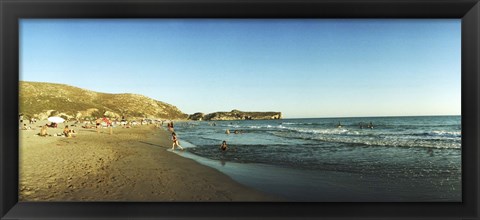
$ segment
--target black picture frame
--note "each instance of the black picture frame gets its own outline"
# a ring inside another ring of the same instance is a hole
[[[480,186],[479,115],[480,5],[479,0],[301,0],[297,1],[289,0],[145,0],[138,1],[104,0],[93,1],[87,0],[0,0],[1,37],[0,114],[0,219],[96,219],[100,218],[131,219],[153,218],[158,219],[261,219],[265,218],[284,219],[479,219],[480,207],[479,198]],[[291,203],[287,202],[265,203],[221,203],[165,202],[161,203],[139,202],[18,202],[18,129],[13,129],[17,123],[18,111],[19,51],[19,30],[18,21],[22,18],[360,18],[462,18],[461,86],[462,118],[462,194],[463,202],[411,203]]]

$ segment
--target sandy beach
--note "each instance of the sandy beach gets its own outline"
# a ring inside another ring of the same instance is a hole
[[[164,128],[157,128],[152,125],[137,126],[130,128],[114,127],[112,136],[107,129],[100,129],[100,134],[93,129],[85,129],[78,127],[70,127],[78,132],[75,138],[56,136],[41,137],[36,135],[40,130],[40,122],[35,125],[35,130],[20,130],[19,169],[19,201],[277,201],[278,199],[242,185],[234,181],[224,174],[212,168],[200,164],[192,160],[166,150],[172,147],[169,134]],[[48,128],[49,134],[61,133],[65,124],[60,124],[59,128]]]

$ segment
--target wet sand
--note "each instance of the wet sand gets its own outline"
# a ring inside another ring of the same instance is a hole
[[[77,131],[77,136],[73,138],[55,136],[41,137],[36,135],[40,130],[39,126],[33,130],[20,130],[19,169],[19,201],[26,201],[279,201],[277,197],[270,196],[240,184],[224,174],[212,168],[200,164],[192,160],[167,151],[171,147],[170,134],[163,128],[157,128],[151,124],[129,128],[113,127],[113,134],[109,135],[109,130],[104,128],[98,133],[93,129],[85,129],[77,127],[70,127]],[[59,129],[48,128],[49,134],[61,133],[65,124],[60,124]]]

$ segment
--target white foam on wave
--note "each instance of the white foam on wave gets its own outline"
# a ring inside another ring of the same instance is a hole
[[[433,140],[427,137],[421,138],[417,136],[405,135],[382,135],[367,133],[356,131],[351,131],[347,129],[318,129],[314,130],[310,129],[292,129],[299,133],[279,134],[279,135],[285,137],[296,138],[326,142],[334,143],[355,144],[371,146],[414,147],[437,148],[461,149],[461,141],[456,138],[455,139],[449,138],[444,138],[437,140]]]
[[[450,137],[461,137],[461,131],[434,131],[427,133],[432,136]]]
[[[441,143],[418,139],[406,139],[400,138],[380,139],[372,137],[366,138],[357,138],[353,139],[349,138],[344,138],[328,136],[329,137],[323,136],[319,136],[312,138],[320,141],[330,142],[350,144],[360,144],[370,146],[381,146],[404,147],[415,147],[434,148],[438,148],[461,149],[461,142],[445,142]]]
[[[182,140],[179,141],[181,146],[184,148],[193,148],[197,147],[197,146],[189,142],[182,139]]]
[[[280,125],[252,125],[250,126],[246,126],[246,128],[255,129],[269,128],[270,129],[286,129],[287,127]]]
[[[287,122],[283,122],[280,124],[291,125],[313,125],[316,123],[299,123]]]
[[[345,134],[349,132],[349,130],[345,129],[290,129],[292,130],[305,133],[320,134]]]
[[[321,128],[314,129],[294,128],[286,128],[289,130],[298,132],[302,133],[315,134],[334,135],[358,135],[362,134],[358,131],[351,130],[343,128],[325,129],[319,129]]]

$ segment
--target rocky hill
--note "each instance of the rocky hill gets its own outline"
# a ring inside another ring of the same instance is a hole
[[[31,82],[21,81],[19,87],[19,112],[28,118],[32,117],[44,119],[52,115],[59,115],[68,118],[83,119],[93,117],[101,117],[104,115],[114,118],[119,118],[123,116],[127,118],[149,118],[172,119],[186,119],[188,115],[183,113],[175,106],[140,95],[134,94],[114,94],[100,93],[62,84]]]
[[[229,112],[216,112],[208,114],[201,113],[197,113],[193,114],[188,117],[191,120],[266,120],[281,119],[281,112],[245,112],[237,110],[233,110]]]

